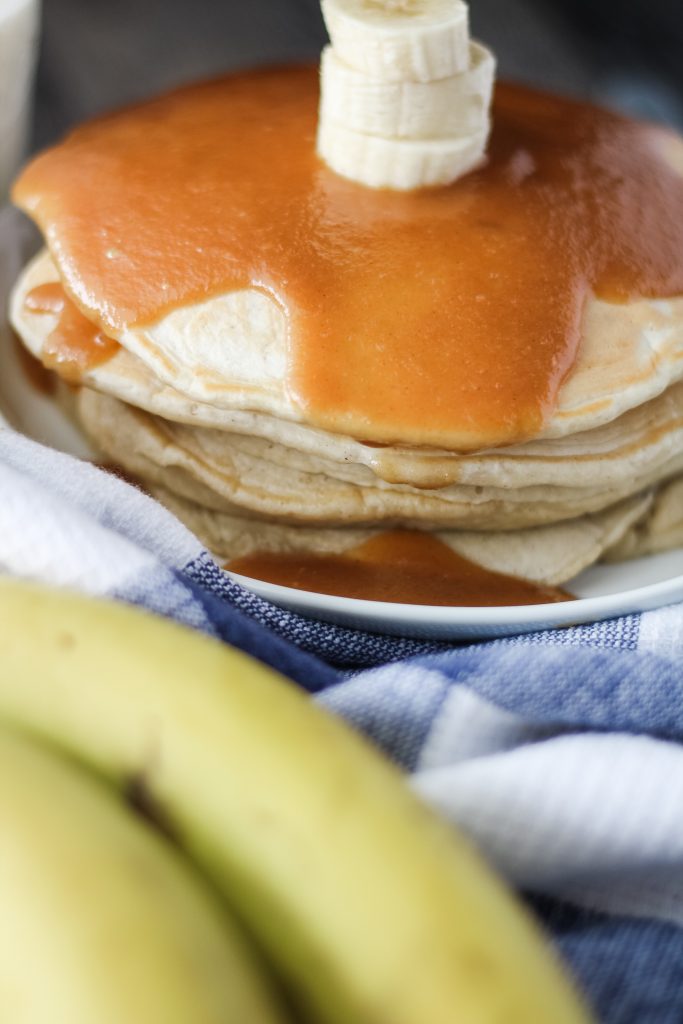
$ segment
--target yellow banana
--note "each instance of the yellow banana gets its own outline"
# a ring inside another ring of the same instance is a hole
[[[0,1019],[7,1024],[253,1024],[276,1024],[285,1018],[277,1011],[262,974],[252,963],[242,935],[232,934],[206,885],[169,845],[130,814],[104,785],[59,756],[1,728],[0,747]]]
[[[589,1019],[536,929],[467,843],[417,801],[399,775],[367,743],[270,670],[238,652],[135,610],[7,582],[0,584],[0,716],[44,737],[122,784],[137,780],[217,887],[227,895],[311,1020],[324,1024],[583,1024]]]

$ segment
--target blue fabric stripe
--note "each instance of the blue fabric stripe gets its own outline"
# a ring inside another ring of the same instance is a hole
[[[576,649],[569,655],[563,647],[534,649],[533,656],[523,645],[506,647],[486,644],[452,651],[446,654],[419,658],[414,662],[428,669],[441,672],[453,682],[468,686],[487,699],[531,722],[584,729],[601,729],[617,732],[644,733],[668,739],[683,739],[683,665],[652,654],[629,651]]]
[[[296,682],[310,692],[316,692],[336,682],[338,676],[335,670],[317,658],[270,631],[243,611],[230,606],[219,596],[201,586],[190,577],[185,576],[185,586],[191,591],[206,613],[217,636],[224,641],[231,644],[252,655]]]
[[[551,899],[526,894],[530,904],[542,923],[554,936],[556,945],[581,989],[590,993],[590,1000],[602,1024],[680,1024],[683,1020],[683,930],[670,923],[622,917],[609,917],[592,911],[579,909]]]
[[[566,629],[545,630],[501,639],[495,642],[506,646],[515,645],[547,645],[569,647],[580,646],[584,647],[629,650],[636,650],[638,646],[641,618],[639,614],[631,614],[620,618],[582,625]]]
[[[365,735],[405,770],[411,771],[416,768],[419,756],[428,734],[450,689],[450,681],[436,672],[422,677],[418,684],[399,666],[394,666],[372,674],[348,680],[328,688],[318,698],[319,702],[332,711],[343,715],[346,720]]]

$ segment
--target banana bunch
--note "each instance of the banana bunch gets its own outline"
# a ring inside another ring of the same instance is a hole
[[[448,184],[475,168],[484,158],[490,127],[489,113],[495,72],[495,58],[483,45],[469,41],[468,6],[461,0],[322,0],[322,9],[332,44],[323,51],[321,63],[321,94],[317,144],[319,156],[337,173],[369,187],[408,190]]]
[[[532,924],[466,843],[421,805],[395,771],[363,740],[272,671],[233,650],[139,611],[5,581],[0,583],[0,896],[4,913],[0,939],[0,1020],[19,1024],[281,1024],[287,1020],[334,1024],[586,1024],[588,1017]],[[246,941],[231,915],[249,932]]]

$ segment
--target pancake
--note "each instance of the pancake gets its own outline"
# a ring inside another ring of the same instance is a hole
[[[444,451],[371,445],[346,437],[247,410],[227,410],[212,404],[195,402],[158,380],[143,362],[122,348],[111,360],[84,373],[83,381],[86,385],[167,420],[257,438],[346,467],[359,465],[388,483],[405,484],[421,488],[443,488],[454,484],[507,489],[535,486],[623,488],[625,482],[666,465],[683,447],[683,383],[672,386],[664,393],[600,427],[561,437],[459,456]],[[31,352],[39,359],[55,322],[55,316],[33,313],[24,306],[27,293],[38,285],[58,279],[56,270],[43,252],[24,272],[13,293],[11,313],[14,326]]]
[[[658,553],[683,545],[683,479],[677,478],[657,489],[652,504],[644,516],[633,523],[618,542],[611,546],[606,555],[606,560],[617,561]]]
[[[625,501],[604,512],[556,525],[514,532],[483,533],[463,531],[439,531],[436,535],[457,553],[486,568],[550,586],[563,584],[600,559],[603,553],[618,543],[631,527],[645,516],[653,498],[646,494]],[[313,528],[270,523],[216,511],[182,498],[164,488],[152,487],[153,495],[192,530],[220,562],[224,562],[256,552],[314,552],[318,554],[337,554],[345,552],[378,534],[378,530]]]
[[[303,422],[300,411],[288,397],[285,381],[287,334],[283,312],[264,293],[243,290],[172,311],[152,326],[115,335],[125,350],[136,356],[149,370],[153,378],[190,400],[218,411],[246,411],[265,414],[296,423]],[[535,439],[561,438],[595,429],[655,397],[683,377],[683,298],[637,301],[618,305],[588,298],[584,312],[581,343],[574,366],[560,390],[556,408]],[[46,281],[60,281],[59,273],[48,253],[43,250],[27,268],[13,293],[10,312],[16,329],[27,339],[33,339],[30,346],[38,355],[50,321],[24,311],[23,300],[30,289]]]
[[[429,529],[459,527],[486,530],[514,529],[555,522],[600,510],[683,471],[683,446],[666,444],[663,463],[641,460],[638,473],[633,455],[626,456],[624,470],[617,485],[605,470],[605,480],[589,486],[560,486],[549,484],[503,487],[457,485],[429,490],[385,483],[364,466],[336,462],[293,450],[265,439],[178,424],[148,414],[84,388],[79,399],[79,413],[85,428],[108,457],[132,473],[210,508],[231,513],[248,511],[258,516],[292,523],[340,526],[371,524]],[[607,467],[609,459],[602,455],[597,461]],[[683,403],[683,389],[677,399]]]

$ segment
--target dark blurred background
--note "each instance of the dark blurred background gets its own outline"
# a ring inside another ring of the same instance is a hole
[[[44,30],[37,93],[36,145],[42,145],[60,135],[69,124],[112,106],[131,101],[176,83],[230,69],[284,60],[316,59],[326,38],[318,0],[44,0]],[[473,33],[496,51],[501,75],[542,85],[554,90],[588,97],[624,110],[683,126],[683,0],[470,0]]]

